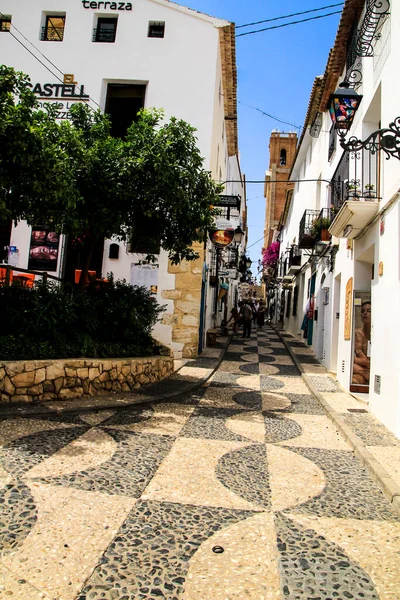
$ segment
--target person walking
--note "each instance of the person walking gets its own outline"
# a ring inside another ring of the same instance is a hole
[[[260,329],[264,326],[265,322],[265,308],[262,302],[260,302],[257,313],[257,323],[258,329]]]
[[[250,305],[247,301],[244,305],[243,310],[243,333],[242,337],[245,338],[250,338],[251,332],[252,316],[252,310]]]

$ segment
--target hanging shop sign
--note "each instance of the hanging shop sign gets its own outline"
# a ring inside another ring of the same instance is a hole
[[[31,240],[29,255],[28,269],[40,271],[53,272],[57,270],[57,265],[59,249],[59,234],[50,231],[42,227],[32,227]]]
[[[352,373],[350,391],[369,393],[370,369],[371,345],[371,292],[355,291],[354,294],[353,319],[353,336]]]
[[[82,0],[82,4],[84,9],[100,10],[100,9],[104,10],[127,11],[132,11],[132,3],[128,2],[121,2],[99,1],[99,2],[92,0]]]
[[[234,236],[234,228],[231,222],[225,219],[217,219],[215,223],[215,228],[209,231],[209,235],[211,242],[218,248],[223,248],[227,247],[232,243]]]

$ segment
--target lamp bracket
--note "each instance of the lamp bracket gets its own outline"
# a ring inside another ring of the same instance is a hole
[[[387,161],[392,156],[400,160],[400,117],[396,117],[394,121],[389,124],[388,128],[383,128],[374,132],[364,140],[361,140],[353,136],[346,142],[345,137],[346,132],[339,131],[340,141],[341,147],[346,151],[354,153],[364,149],[374,154],[381,150],[385,153]]]

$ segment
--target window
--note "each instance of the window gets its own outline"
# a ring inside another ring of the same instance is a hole
[[[165,28],[165,22],[158,22],[150,21],[149,24],[148,33],[148,37],[157,38],[164,38]]]
[[[95,42],[110,43],[114,43],[116,38],[117,24],[117,18],[110,17],[108,18],[99,17],[97,23],[97,27],[94,31],[94,35],[93,40]]]
[[[0,19],[0,32],[10,32],[11,26],[11,16],[7,15],[2,15]]]
[[[63,41],[65,25],[65,15],[55,16],[47,15],[46,18],[45,25],[42,29],[41,41]]]
[[[280,166],[285,166],[286,164],[286,149],[281,149],[280,156]]]

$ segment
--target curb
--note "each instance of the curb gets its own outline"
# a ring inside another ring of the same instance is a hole
[[[207,376],[188,386],[176,392],[172,392],[163,395],[145,398],[140,398],[127,402],[122,403],[118,402],[112,402],[98,406],[72,407],[64,407],[50,409],[43,405],[38,406],[31,410],[28,405],[26,409],[20,407],[4,412],[0,409],[0,419],[6,418],[21,417],[26,418],[38,416],[59,416],[65,414],[82,414],[95,411],[97,412],[105,410],[116,409],[123,409],[134,406],[153,404],[180,397],[185,394],[192,392],[204,385],[214,374],[219,367],[224,357],[231,342],[232,336],[229,336],[217,359],[215,365],[211,371]],[[182,365],[175,373],[178,373],[186,365]]]
[[[345,422],[341,416],[330,405],[316,388],[312,382],[309,376],[305,373],[302,365],[298,360],[295,354],[279,331],[271,325],[270,326],[280,338],[295,365],[300,372],[302,378],[311,392],[318,400],[325,410],[328,416],[335,424],[346,440],[353,449],[354,453],[380,488],[391,504],[394,510],[400,515],[400,487],[368,450],[363,442]],[[347,393],[345,389],[343,393]]]

